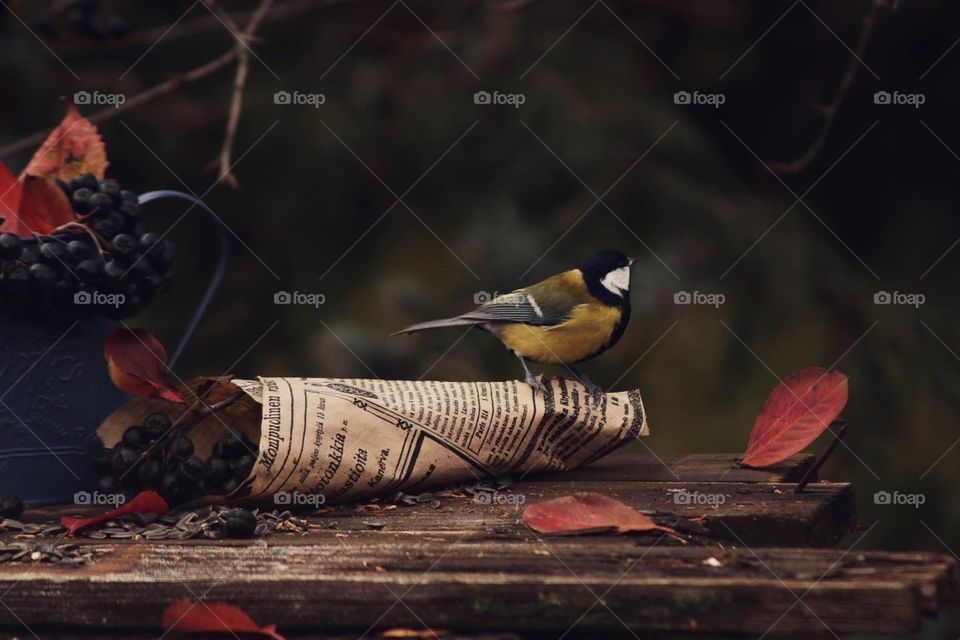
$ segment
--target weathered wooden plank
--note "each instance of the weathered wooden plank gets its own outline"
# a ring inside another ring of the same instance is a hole
[[[798,482],[817,457],[811,454],[797,454],[775,466],[763,469],[740,468],[735,465],[738,454],[695,454],[655,453],[635,446],[618,450],[590,465],[565,472],[539,476],[561,482],[595,481],[626,482],[644,481],[683,482],[755,482],[774,483]]]
[[[319,523],[347,531],[367,529],[370,521],[382,522],[385,529],[417,535],[422,532],[472,532],[478,537],[495,537],[511,539],[530,539],[531,533],[520,520],[523,506],[568,494],[573,491],[600,492],[653,515],[657,523],[677,527],[698,536],[693,542],[706,543],[718,540],[737,542],[754,546],[830,546],[855,528],[854,496],[849,484],[819,483],[800,494],[793,493],[793,484],[663,483],[637,483],[577,482],[573,486],[543,479],[518,484],[497,496],[443,499],[437,509],[427,503],[399,508],[389,511],[365,512],[358,519],[356,508],[340,507],[318,517]]]
[[[928,601],[947,602],[956,598],[957,568],[953,559],[941,555],[782,549],[647,548],[626,537],[548,538],[534,545],[507,541],[456,542],[446,536],[406,538],[357,531],[345,539],[328,530],[320,543],[262,545],[243,543],[209,546],[145,544],[120,546],[109,559],[79,570],[0,567],[0,591],[9,610],[0,609],[0,626],[19,626],[11,611],[32,628],[153,628],[164,605],[174,598],[194,595],[241,604],[257,619],[274,622],[282,628],[331,629],[426,625],[460,629],[564,632],[574,624],[578,631],[623,631],[623,624],[635,633],[663,631],[764,634],[773,626],[775,633],[905,633],[916,629]],[[705,564],[712,556],[720,566]]]
[[[539,478],[520,483],[495,494],[485,492],[471,497],[425,496],[422,503],[383,509],[352,505],[334,507],[314,517],[318,527],[336,528],[341,531],[362,531],[376,525],[385,530],[415,536],[425,533],[469,533],[473,539],[534,540],[533,535],[521,520],[523,506],[580,491],[604,493],[649,514],[660,524],[677,528],[690,535],[692,544],[711,544],[722,541],[758,546],[832,546],[856,527],[854,495],[849,485],[841,483],[819,483],[811,485],[801,494],[793,493],[793,484],[702,482],[685,483],[580,481],[572,484]],[[25,520],[55,523],[63,513],[89,514],[97,509],[47,509],[32,509]]]

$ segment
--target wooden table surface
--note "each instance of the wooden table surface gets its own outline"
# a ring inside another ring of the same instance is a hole
[[[380,630],[393,627],[452,629],[479,638],[503,632],[541,637],[669,633],[831,636],[858,633],[907,634],[957,600],[958,574],[954,558],[936,553],[895,553],[831,547],[856,530],[854,495],[846,483],[813,483],[801,494],[794,493],[795,482],[814,461],[810,455],[795,456],[778,468],[763,470],[733,469],[733,455],[654,455],[619,451],[589,467],[564,474],[530,478],[503,491],[514,497],[506,504],[481,504],[468,497],[444,497],[385,510],[346,504],[309,517],[311,528],[307,533],[276,533],[262,539],[235,541],[77,540],[105,551],[97,561],[78,568],[57,568],[38,564],[0,563],[0,628],[29,637],[28,629],[42,637],[157,637],[161,610],[175,598],[189,597],[240,604],[260,623],[273,623],[292,637],[375,637]],[[541,536],[522,524],[518,499],[526,504],[579,491],[595,491],[617,498],[685,534],[686,545],[661,534]],[[77,508],[30,509],[23,520],[50,521]],[[723,496],[719,504],[690,504],[677,495]],[[9,541],[15,534],[4,531],[0,540]]]

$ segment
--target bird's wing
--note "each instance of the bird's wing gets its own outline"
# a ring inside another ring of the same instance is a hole
[[[489,322],[510,322],[546,326],[559,324],[568,318],[576,306],[591,301],[580,272],[575,270],[559,274],[538,283],[497,297],[474,310],[461,315],[461,319]]]

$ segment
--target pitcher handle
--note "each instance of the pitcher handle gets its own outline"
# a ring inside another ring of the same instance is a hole
[[[172,369],[184,350],[195,331],[222,282],[230,255],[230,246],[223,223],[215,213],[201,200],[192,195],[174,190],[157,190],[140,194],[139,203],[143,205],[156,200],[168,198],[184,200],[206,211],[216,221],[219,246],[218,259],[211,277],[204,293],[173,353],[168,360],[167,366]]]

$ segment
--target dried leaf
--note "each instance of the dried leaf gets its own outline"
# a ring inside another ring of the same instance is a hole
[[[166,633],[173,635],[188,634],[224,634],[228,637],[237,637],[237,634],[251,634],[274,640],[284,640],[273,625],[262,627],[258,626],[245,611],[236,606],[224,603],[199,601],[193,602],[187,598],[181,598],[168,605],[162,615],[161,623]]]
[[[69,104],[66,117],[50,134],[34,155],[23,174],[53,179],[58,178],[67,180],[88,172],[94,174],[98,179],[102,179],[108,164],[105,145],[95,126],[80,114],[75,104]]]
[[[94,526],[113,519],[125,514],[140,513],[148,513],[163,514],[169,509],[168,505],[164,498],[154,491],[142,491],[131,500],[117,508],[100,515],[86,518],[78,518],[67,516],[61,517],[61,525],[67,528],[67,535],[73,535],[77,532],[87,527]]]
[[[755,422],[748,441],[747,451],[741,461],[743,465],[757,467],[771,466],[802,450],[814,441],[839,416],[848,399],[848,377],[839,371],[829,372],[819,367],[812,367],[801,371],[789,377],[774,389],[765,402]]]
[[[181,418],[197,402],[197,394],[204,389],[211,378],[196,377],[177,389],[187,403],[174,405],[164,399],[135,397],[119,407],[101,423],[96,432],[104,446],[113,447],[120,441],[124,432],[132,424],[142,424],[147,415],[159,411],[167,414],[173,422]],[[244,433],[254,442],[259,442],[262,406],[250,397],[244,396],[238,401],[201,420],[185,433],[193,442],[197,454],[206,459],[211,455],[214,444],[231,430]],[[210,406],[228,398],[238,392],[238,387],[230,382],[214,388],[206,397],[205,403]]]
[[[146,330],[120,327],[105,339],[104,355],[108,363],[108,370],[112,381],[119,389],[141,397],[155,397],[178,403],[186,402],[174,389],[170,381],[166,364],[166,352],[161,343]]]
[[[527,506],[523,514],[523,521],[534,530],[541,533],[577,533],[605,531],[614,531],[618,533],[638,532],[659,530],[678,537],[677,533],[673,529],[657,525],[652,519],[620,501],[598,493],[578,493]]]

